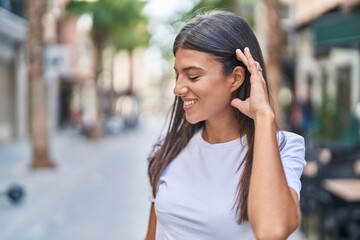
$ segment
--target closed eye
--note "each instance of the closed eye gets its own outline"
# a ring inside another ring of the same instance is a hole
[[[195,81],[198,80],[199,76],[194,76],[196,77],[189,77],[187,78],[191,81]]]

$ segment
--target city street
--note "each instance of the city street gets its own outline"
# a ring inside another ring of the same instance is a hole
[[[243,100],[255,95],[266,95],[280,127],[304,137],[306,165],[301,177],[302,185],[300,210],[303,214],[301,225],[287,240],[344,239],[360,239],[360,195],[356,194],[360,183],[360,30],[356,23],[360,23],[360,0],[282,0],[260,1],[222,0],[215,1],[201,0],[134,0],[0,0],[0,240],[145,240],[151,203],[151,190],[147,172],[149,155],[165,124],[165,111],[173,102],[174,94],[181,97],[186,111],[204,106],[206,119],[221,126],[221,133],[214,135],[208,131],[209,142],[235,137],[237,125],[223,108],[223,100],[240,96]],[[202,195],[203,185],[215,186],[207,177],[209,164],[196,166],[194,160],[198,160],[195,150],[187,157],[193,170],[204,169],[204,177],[183,185],[192,189],[181,195],[183,200],[193,191],[199,195],[194,201],[212,202],[226,193],[216,191],[219,195]],[[273,219],[289,211],[284,196],[276,193],[276,187],[287,187],[283,184],[276,184],[266,190],[274,197],[262,195],[260,203],[273,207],[275,214],[265,215],[272,233],[279,232]],[[300,173],[303,153],[302,148],[292,147],[299,141],[291,139],[283,151],[292,161],[285,161],[287,177]],[[234,78],[235,69],[241,69],[241,81],[234,81],[231,93],[222,87],[221,79]],[[175,176],[182,176],[175,186],[192,176],[198,177],[198,171],[191,175],[185,166],[184,175],[178,174],[184,162],[180,160]],[[228,171],[215,168],[215,175],[223,177],[225,185],[215,181],[221,187],[228,185],[226,172],[233,169],[232,164]],[[266,83],[266,91],[257,91],[252,80],[256,76]],[[262,182],[279,182],[262,174]],[[217,203],[213,211],[203,210],[207,213],[215,213],[222,205]],[[195,220],[184,209],[182,217]],[[241,240],[245,237],[230,233],[231,237]],[[253,68],[252,59],[258,62],[257,69]],[[249,116],[238,101],[240,111]],[[191,184],[206,181],[197,188]],[[266,166],[268,173],[273,173],[271,166]],[[210,235],[226,238],[222,233]],[[175,240],[196,240],[192,234],[188,239]],[[277,222],[286,227],[280,217]],[[182,238],[177,233],[173,238]],[[241,51],[250,53],[242,56]],[[160,207],[160,197],[156,206]]]
[[[12,206],[2,198],[0,209],[0,240],[50,239],[54,240],[75,239],[144,239],[149,209],[149,202],[148,198],[149,188],[146,169],[147,165],[146,159],[152,144],[161,130],[164,118],[152,117],[143,121],[139,128],[123,132],[117,136],[104,138],[103,140],[92,142],[72,132],[60,132],[54,137],[52,145],[52,154],[57,166],[55,170],[40,170],[34,171],[29,168],[29,147],[27,143],[17,143],[10,146],[1,146],[0,153],[0,183],[2,189],[10,184],[15,182],[24,186],[26,190],[26,198],[21,206]]]
[[[18,142],[6,145],[0,146],[0,186],[1,190],[13,183],[24,185],[26,192],[26,197],[23,203],[17,206],[12,205],[2,196],[0,202],[0,239],[7,240],[109,240],[117,239],[136,240],[144,239],[146,230],[150,203],[149,198],[149,187],[147,175],[147,156],[153,143],[160,132],[164,121],[163,117],[152,117],[142,118],[140,126],[136,129],[123,132],[118,135],[105,138],[99,141],[89,141],[72,131],[65,131],[57,133],[52,142],[52,153],[53,159],[57,166],[54,170],[33,170],[29,169],[30,161],[30,149],[27,142]],[[295,240],[302,239],[300,233],[296,232],[290,239]]]

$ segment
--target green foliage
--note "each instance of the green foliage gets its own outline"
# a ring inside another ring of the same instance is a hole
[[[69,14],[73,14],[79,16],[87,13],[92,15],[93,20],[92,37],[97,48],[104,49],[106,44],[110,43],[118,49],[126,49],[130,51],[139,46],[148,44],[149,39],[149,35],[146,29],[147,20],[142,15],[142,10],[145,3],[137,0],[100,0],[95,2],[73,1],[67,3],[66,10]]]
[[[238,14],[246,19],[250,25],[254,25],[254,15],[253,13],[255,4],[261,0],[200,0],[194,7],[190,12],[184,15],[183,19],[185,20],[190,19],[197,15],[198,13],[202,13],[207,11],[216,10],[223,10],[232,12]]]
[[[236,12],[236,6],[237,0],[200,0],[189,13],[184,15],[184,19],[189,19],[195,16],[196,14],[208,11],[215,10],[224,10],[229,11]]]
[[[335,99],[330,98],[329,96],[325,95],[321,105],[317,111],[316,118],[317,126],[314,132],[314,138],[321,141],[340,142],[343,144],[347,144],[351,145],[359,141],[359,125],[354,115],[352,114],[349,116],[345,116],[341,108],[337,104]]]
[[[316,112],[316,118],[317,126],[314,133],[315,137],[321,140],[332,141],[341,139],[341,132],[342,126],[338,107],[335,100],[330,98],[329,96],[325,95],[323,100],[319,108]]]

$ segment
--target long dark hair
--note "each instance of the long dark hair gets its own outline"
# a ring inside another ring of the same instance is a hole
[[[243,66],[246,72],[244,83],[235,93],[234,97],[244,100],[250,96],[250,74],[245,65],[236,58],[235,51],[238,48],[242,50],[246,47],[250,49],[254,59],[259,62],[263,70],[263,75],[268,86],[265,65],[261,50],[257,40],[253,32],[244,19],[232,13],[221,11],[213,11],[205,14],[199,15],[183,27],[175,39],[173,50],[174,56],[179,48],[184,48],[208,53],[215,57],[223,66],[223,74],[226,75],[230,74],[236,66]],[[152,153],[149,158],[149,163],[148,172],[154,197],[156,196],[157,188],[161,174],[168,165],[180,152],[187,144],[197,130],[202,127],[204,123],[200,122],[192,125],[185,120],[184,112],[182,108],[183,102],[180,97],[175,97],[171,112],[169,125],[165,138],[155,146]],[[236,202],[233,204],[236,209],[237,219],[238,223],[248,220],[247,208],[247,204],[252,166],[254,143],[254,124],[253,120],[242,113],[238,110],[236,110],[237,117],[241,126],[240,136],[246,135],[248,145],[248,149],[238,169],[243,168],[236,192]],[[268,89],[268,94],[271,105],[272,103],[270,93]]]

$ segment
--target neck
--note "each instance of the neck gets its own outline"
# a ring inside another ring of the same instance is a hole
[[[240,137],[240,125],[236,117],[231,117],[233,118],[227,118],[217,121],[206,121],[204,125],[203,132],[203,136],[204,140],[211,144],[218,143],[228,142],[229,141],[234,140]]]

